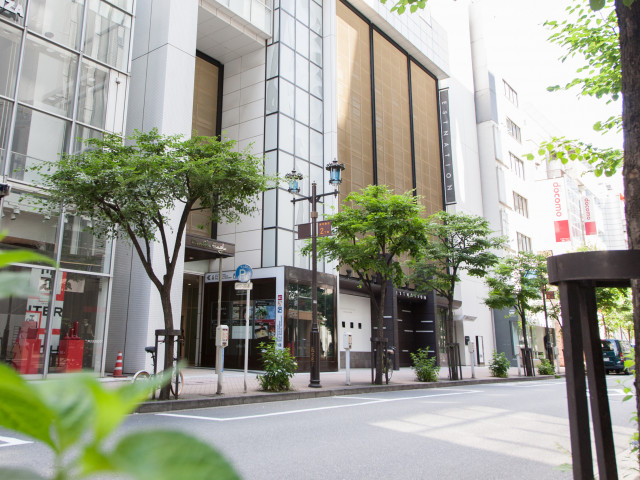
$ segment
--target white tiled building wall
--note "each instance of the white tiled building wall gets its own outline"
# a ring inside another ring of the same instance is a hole
[[[265,57],[265,49],[261,48],[229,62],[224,65],[222,128],[223,135],[236,140],[239,151],[249,148],[251,153],[259,156],[263,155],[264,134]],[[240,222],[233,224],[219,224],[217,239],[235,244],[236,256],[223,261],[223,270],[234,270],[241,263],[259,266],[261,261],[262,198],[257,198],[256,202],[260,210],[253,215],[243,217]]]
[[[155,127],[163,134],[181,134],[188,138],[191,133],[194,74],[195,70],[196,32],[198,9],[196,0],[185,0],[179,3],[166,0],[156,0],[147,2],[137,2],[132,68],[127,124],[127,133],[137,129],[147,131]],[[109,349],[107,353],[106,370],[111,371],[115,362],[111,363],[115,350],[123,350],[126,354],[124,365],[126,372],[133,372],[144,367],[151,368],[150,359],[145,357],[144,346],[155,344],[155,329],[164,328],[164,320],[159,295],[142,268],[136,254],[131,261],[132,253],[121,241],[116,250],[109,334]],[[174,328],[179,328],[182,294],[183,262],[179,261],[173,279],[171,298],[173,310]],[[152,250],[152,262],[154,270],[159,277],[163,276],[164,262],[161,249],[157,243]],[[184,254],[184,246],[178,255],[182,258]],[[162,358],[163,353],[159,352],[158,358]]]

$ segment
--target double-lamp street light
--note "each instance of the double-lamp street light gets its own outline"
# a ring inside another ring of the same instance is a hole
[[[311,210],[310,214],[311,220],[312,272],[312,314],[310,364],[310,383],[308,387],[321,388],[319,366],[320,356],[320,346],[317,316],[317,245],[316,241],[317,237],[317,220],[318,214],[316,205],[320,198],[331,195],[337,196],[339,192],[337,187],[342,182],[341,173],[345,168],[344,164],[339,164],[335,158],[331,163],[327,164],[325,168],[329,173],[329,184],[334,185],[335,191],[322,194],[316,194],[317,186],[315,180],[312,184],[311,191],[311,195],[306,197],[294,198],[291,203],[307,200],[311,202]],[[296,196],[300,191],[299,183],[303,176],[294,170],[284,176],[289,185],[288,191]]]

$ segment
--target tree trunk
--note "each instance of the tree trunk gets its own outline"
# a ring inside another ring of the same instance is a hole
[[[164,328],[167,330],[174,330],[170,293],[171,287],[165,285],[163,289],[159,290],[163,310],[164,324]],[[173,367],[173,360],[175,356],[174,341],[174,337],[165,337],[165,352],[163,365],[163,370],[166,372],[170,372]],[[170,385],[168,384],[161,388],[159,399],[162,400],[166,400],[170,399]]]
[[[376,343],[375,368],[375,378],[374,383],[377,385],[382,385],[383,371],[382,364],[383,354],[382,350],[384,346],[383,344],[384,334],[384,312],[386,293],[387,280],[381,279],[381,285],[380,302],[378,306],[377,317],[377,336],[378,340]]]
[[[529,349],[527,337],[527,333],[526,312],[523,308],[520,311],[521,316],[522,328],[524,343],[523,368],[524,367],[525,376],[533,376],[532,366],[532,362],[530,363],[527,358],[528,353]]]
[[[456,346],[454,340],[455,340],[454,336],[453,303],[453,296],[449,296],[448,301],[447,324],[445,330],[445,338],[449,367],[449,380],[458,380],[458,362],[454,350]]]
[[[626,217],[629,249],[640,249],[640,1],[636,0],[630,7],[625,6],[623,0],[616,0],[616,13],[618,18],[622,79],[621,89],[623,100],[623,127],[624,157],[623,174]],[[634,328],[635,332],[640,332],[640,281],[634,279],[632,286]],[[636,409],[640,414],[640,368],[636,367]],[[636,366],[640,366],[640,348],[635,348],[635,360]],[[640,422],[637,427],[640,432]]]

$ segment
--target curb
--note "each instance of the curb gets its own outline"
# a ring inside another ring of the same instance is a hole
[[[547,380],[559,378],[553,374],[548,376],[521,377],[459,380],[451,381],[446,380],[438,382],[389,385],[374,385],[333,388],[305,391],[293,391],[277,393],[270,393],[266,392],[257,394],[237,395],[227,397],[223,395],[212,395],[194,399],[176,400],[150,401],[140,404],[134,413],[155,413],[181,410],[229,406],[292,400],[372,393],[429,389],[486,384]],[[560,378],[565,378],[563,374]]]

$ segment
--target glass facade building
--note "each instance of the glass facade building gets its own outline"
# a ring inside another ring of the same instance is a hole
[[[112,242],[95,238],[87,231],[92,218],[75,215],[73,211],[61,211],[56,215],[42,213],[38,208],[39,179],[33,167],[55,163],[62,154],[78,152],[84,147],[80,139],[99,137],[105,132],[124,133],[130,58],[133,0],[17,0],[13,8],[0,8],[0,164],[5,181],[12,186],[12,193],[2,200],[0,228],[8,233],[2,240],[3,248],[27,248],[44,254],[57,262],[58,268],[29,265],[15,266],[15,270],[28,272],[31,289],[22,296],[0,300],[0,361],[5,361],[24,374],[43,374],[87,369],[104,372],[104,352],[112,269]]]

